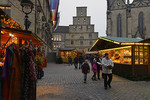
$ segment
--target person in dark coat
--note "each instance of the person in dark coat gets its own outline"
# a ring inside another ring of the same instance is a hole
[[[88,61],[86,59],[85,61],[81,68],[82,68],[82,72],[84,75],[84,83],[86,83],[87,79],[87,73],[91,72],[90,71],[90,68],[88,64]]]
[[[97,70],[97,77],[99,81],[100,79],[100,71],[101,67],[100,63],[101,63],[99,56],[97,54],[96,58]]]
[[[76,70],[78,66],[78,58],[77,55],[74,59],[74,64]]]
[[[91,66],[93,66],[93,62],[94,58],[93,55],[91,55],[90,60]]]
[[[79,57],[79,68],[80,70],[83,62],[83,58],[81,54]]]
[[[72,57],[70,56],[68,57],[69,65],[72,65]]]

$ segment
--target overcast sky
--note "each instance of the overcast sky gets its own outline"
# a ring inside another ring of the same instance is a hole
[[[76,7],[85,6],[87,6],[87,12],[88,16],[91,16],[91,24],[95,24],[95,32],[98,32],[99,34],[99,36],[106,36],[106,12],[107,4],[106,0],[60,0],[59,13],[60,11],[60,23],[59,25],[65,26],[65,25],[67,26],[73,23],[73,16],[76,16]]]

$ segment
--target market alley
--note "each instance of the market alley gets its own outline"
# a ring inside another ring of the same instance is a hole
[[[150,83],[148,82],[136,82],[130,81],[114,75],[111,89],[105,90],[103,85],[103,81],[102,79],[99,81],[93,81],[92,82],[91,77],[93,73],[91,71],[88,75],[88,80],[86,84],[84,83],[83,82],[83,75],[79,69],[75,70],[74,67],[75,66],[69,66],[66,64],[56,64],[48,63],[48,64],[47,68],[44,69],[45,73],[45,76],[40,80],[38,80],[37,91],[37,100],[150,100],[150,94],[149,96],[150,90]]]

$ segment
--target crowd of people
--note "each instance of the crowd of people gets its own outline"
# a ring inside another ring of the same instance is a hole
[[[91,70],[93,71],[93,75],[91,79],[94,81],[100,80],[100,70],[102,70],[102,77],[104,80],[104,88],[107,89],[107,87],[111,88],[112,74],[112,70],[114,66],[114,64],[110,58],[109,59],[109,55],[110,54],[106,53],[102,56],[103,55],[88,55],[84,56],[80,55],[81,56],[77,56],[74,58],[74,62],[70,55],[68,58],[69,64],[69,65],[73,65],[71,64],[74,63],[75,69],[82,69],[82,73],[84,74],[84,83],[88,82],[87,81],[87,74],[90,73],[90,65],[88,64],[91,64]]]

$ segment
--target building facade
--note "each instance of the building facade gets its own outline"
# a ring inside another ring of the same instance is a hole
[[[28,16],[29,16],[29,20],[31,23],[31,24],[28,30],[32,32],[34,34],[38,35],[44,43],[48,45],[44,45],[45,47],[46,52],[49,51],[51,51],[52,48],[49,47],[52,47],[52,39],[51,41],[52,35],[52,29],[51,25],[49,21],[50,17],[50,13],[49,9],[50,5],[50,0],[30,0],[33,2],[34,6],[33,10],[32,11]],[[0,0],[0,8],[6,13],[14,20],[23,28],[25,29],[24,22],[24,18],[25,14],[22,12],[22,8],[20,4],[21,2],[21,0]]]
[[[54,51],[58,49],[65,48],[65,44],[66,34],[70,33],[69,32],[69,26],[58,26],[58,27],[53,33],[53,49]]]
[[[150,38],[150,33],[149,35],[150,29],[150,22],[149,18],[150,12],[150,0],[133,0],[132,4],[131,2],[130,4],[130,0],[107,0],[107,32],[106,30],[107,36],[120,37],[133,37],[131,38],[139,37],[144,39],[149,38]]]
[[[73,25],[69,25],[69,32],[70,33],[66,34],[65,38],[66,36],[65,41],[65,47],[68,48],[76,48],[77,50],[81,50],[88,51],[93,44],[94,44],[98,37],[98,32],[94,32],[94,26],[95,25],[91,24],[91,17],[89,16],[87,16],[87,7],[77,7],[77,16],[73,17]]]

